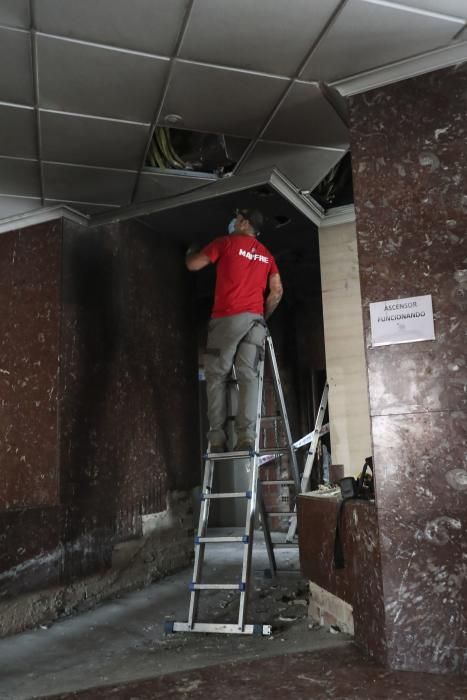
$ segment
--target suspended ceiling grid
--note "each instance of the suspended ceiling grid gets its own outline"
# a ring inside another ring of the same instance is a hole
[[[419,62],[418,72],[467,59],[467,3],[463,0],[408,0],[405,4],[373,0],[188,0],[1,0],[0,7],[0,57],[3,69],[0,75],[0,217],[60,201],[73,202],[75,207],[88,213],[178,194],[210,181],[184,175],[156,174],[143,170],[147,147],[155,125],[167,125],[166,116],[173,113],[183,117],[177,127],[198,131],[221,133],[243,139],[244,149],[234,176],[276,165],[298,188],[312,188],[342,157],[349,145],[344,110],[337,90],[332,99],[319,83],[327,83],[346,95],[371,81],[372,86],[411,75],[411,62]]]

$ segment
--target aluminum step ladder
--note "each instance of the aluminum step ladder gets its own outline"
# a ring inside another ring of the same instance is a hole
[[[297,448],[304,446],[309,439],[310,444],[301,481],[300,492],[304,493],[309,490],[310,480],[312,469],[320,438],[323,433],[323,423],[328,401],[329,385],[326,381],[316,418],[315,427],[311,433],[295,443],[294,446]],[[288,542],[292,542],[296,534],[297,522],[296,507],[295,511],[291,518],[286,540]]]
[[[166,633],[179,632],[188,632],[267,635],[271,635],[271,626],[266,624],[247,624],[247,611],[251,574],[251,566],[255,526],[258,505],[262,518],[263,532],[269,561],[272,573],[277,570],[268,520],[259,486],[259,470],[262,456],[271,455],[271,451],[278,455],[288,451],[294,484],[300,489],[300,479],[274,348],[270,335],[265,338],[265,350],[258,366],[258,396],[256,418],[256,435],[254,449],[250,451],[215,453],[208,451],[205,457],[205,464],[201,498],[201,505],[198,529],[195,539],[195,552],[193,574],[189,587],[190,595],[188,618],[187,622],[166,621],[165,626]],[[231,583],[203,583],[202,576],[206,545],[242,543],[243,548],[242,565],[239,580]],[[277,399],[281,417],[284,422],[287,443],[284,447],[261,449],[260,444],[265,364],[267,355],[272,369]],[[246,519],[243,533],[239,536],[218,537],[210,536],[208,529],[210,505],[214,499],[244,499],[246,503]],[[239,610],[237,622],[221,623],[199,622],[198,617],[199,600],[201,592],[224,590],[239,592]],[[246,463],[249,476],[248,488],[242,492],[213,493],[214,468],[224,465],[228,468],[233,468],[229,463]]]

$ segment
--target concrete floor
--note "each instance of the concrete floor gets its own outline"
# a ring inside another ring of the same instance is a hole
[[[167,619],[186,620],[188,607],[188,584],[193,570],[188,569],[148,588],[109,602],[92,611],[13,637],[0,640],[0,700],[22,700],[54,696],[58,700],[152,700],[158,698],[184,700],[260,700],[293,696],[294,700],[463,700],[467,697],[467,680],[461,678],[390,672],[362,656],[347,636],[310,628],[307,616],[307,585],[298,573],[297,550],[277,550],[279,566],[289,569],[274,582],[262,575],[268,564],[264,547],[258,542],[255,548],[253,585],[249,621],[273,625],[272,637],[186,634],[164,635],[164,624]],[[235,580],[241,558],[241,550],[217,546],[208,559],[206,578],[227,581]],[[235,621],[235,596],[228,592],[211,593],[204,620],[222,622]]]
[[[56,622],[47,629],[40,628],[0,641],[0,700],[18,700],[155,677],[165,674],[235,661],[264,658],[288,653],[339,647],[351,644],[348,637],[319,630],[310,630],[307,617],[307,586],[298,572],[298,556],[296,548],[276,550],[279,567],[289,569],[274,582],[264,577],[263,571],[269,566],[261,536],[256,539],[253,564],[254,572],[249,621],[273,625],[272,637],[186,634],[164,635],[164,623],[168,618],[186,622],[189,596],[187,585],[193,571],[188,569],[142,590],[105,604],[90,612]],[[242,546],[215,545],[209,553],[206,563],[206,580],[235,581],[239,574]],[[203,594],[210,597],[208,607],[200,610],[203,621],[236,621],[238,594],[222,591]]]

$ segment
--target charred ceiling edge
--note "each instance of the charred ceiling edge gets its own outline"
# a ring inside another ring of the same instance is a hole
[[[151,201],[120,208],[113,212],[107,212],[90,216],[82,214],[67,206],[47,207],[7,217],[0,221],[0,233],[6,232],[30,226],[60,218],[64,218],[89,228],[105,225],[136,218],[203,201],[260,186],[269,185],[305,216],[316,225],[320,225],[325,215],[324,209],[308,195],[303,195],[279,170],[274,168],[260,171],[233,178],[226,178],[200,186],[189,192]]]

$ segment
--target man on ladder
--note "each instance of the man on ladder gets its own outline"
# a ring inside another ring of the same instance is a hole
[[[264,219],[260,211],[252,209],[239,209],[229,225],[229,235],[217,238],[199,252],[186,255],[186,266],[191,271],[199,271],[211,263],[217,264],[215,296],[208,334],[205,365],[205,372],[207,387],[210,453],[221,453],[226,451],[225,425],[227,417],[227,384],[235,360],[236,377],[239,389],[239,399],[235,425],[237,440],[234,450],[254,450],[257,404],[258,380],[258,365],[267,332],[265,320],[269,318],[280,302],[283,291],[279,272],[273,256],[257,239]]]

